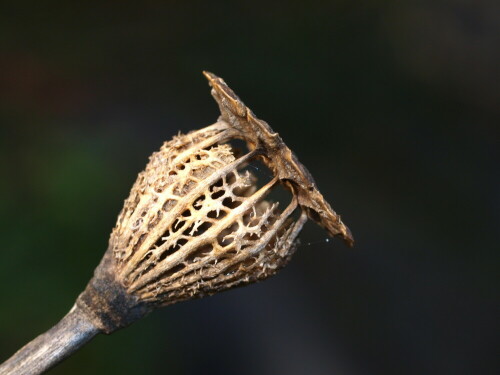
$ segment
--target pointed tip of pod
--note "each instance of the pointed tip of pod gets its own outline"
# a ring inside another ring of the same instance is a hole
[[[348,246],[351,248],[353,248],[355,243],[355,241],[352,234],[350,230],[347,226],[344,225],[343,227],[344,231],[342,234],[343,235],[343,239],[347,246]]]
[[[222,117],[226,120],[228,120],[227,118],[228,112],[243,118],[247,116],[248,112],[248,109],[245,105],[229,86],[225,82],[223,79],[208,71],[203,71],[204,76],[206,77],[209,82],[209,84],[212,88],[212,94],[217,102],[219,103],[220,108]]]
[[[209,80],[213,79],[211,78],[213,77],[217,77],[214,74],[208,71],[203,70],[202,72],[205,77]]]

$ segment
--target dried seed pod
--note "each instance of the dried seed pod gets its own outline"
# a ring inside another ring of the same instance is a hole
[[[265,122],[258,119],[220,78],[206,72],[214,96],[221,110],[221,116],[215,124],[185,135],[179,135],[164,144],[159,151],[153,154],[145,170],[139,174],[110,237],[109,248],[93,279],[78,301],[80,306],[94,315],[100,328],[109,332],[128,324],[154,307],[212,294],[239,285],[254,282],[272,275],[288,261],[295,249],[297,236],[308,217],[324,227],[331,236],[340,236],[351,246],[353,242],[351,234],[317,189],[312,177],[281,139]],[[245,168],[257,159],[273,173],[271,180],[262,186],[258,186],[256,177]],[[265,199],[278,184],[284,186],[290,191],[292,198],[282,210],[277,203]],[[249,151],[242,154],[229,143],[236,139],[244,140]]]
[[[221,79],[210,73],[204,72],[212,88],[212,94],[220,107],[221,115],[216,123],[203,129],[175,137],[152,155],[146,168],[138,177],[111,234],[108,249],[89,283],[70,312],[53,328],[26,345],[0,367],[0,374],[42,373],[78,349],[98,333],[110,333],[135,321],[157,307],[212,294],[232,287],[257,281],[272,275],[289,260],[297,245],[297,237],[308,217],[325,228],[330,236],[340,236],[352,247],[353,239],[348,229],[319,192],[310,174],[276,133],[263,121],[259,120]],[[260,161],[269,171],[269,180],[262,184],[247,168]],[[269,195],[280,185],[289,192],[290,198],[273,202]],[[247,150],[242,152],[233,144],[236,139],[245,143]]]

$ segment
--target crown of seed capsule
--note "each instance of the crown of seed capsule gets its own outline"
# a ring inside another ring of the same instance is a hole
[[[209,73],[205,73],[213,89],[212,93],[219,105],[222,114],[217,123],[200,130],[176,137],[162,146],[160,150],[152,155],[146,169],[139,174],[111,235],[110,246],[117,263],[117,279],[128,292],[143,301],[155,304],[166,304],[214,293],[237,285],[256,281],[273,274],[288,261],[295,248],[296,238],[308,216],[326,228],[330,235],[339,235],[352,245],[352,238],[347,228],[320,194],[308,172],[266,123],[257,119],[221,79]],[[256,177],[245,168],[257,158],[274,174],[269,182],[259,187]],[[284,185],[292,194],[291,201],[279,208],[278,202],[267,201],[266,196],[278,185]],[[242,154],[228,143],[235,139],[245,140],[249,150]]]

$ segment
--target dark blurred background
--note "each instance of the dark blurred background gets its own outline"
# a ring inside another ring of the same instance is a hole
[[[289,266],[268,281],[208,298],[174,305],[112,335],[99,337],[50,373],[55,374],[260,374],[351,374],[494,374],[497,357],[495,301],[500,199],[498,183],[500,106],[499,2],[491,1],[372,1],[341,1],[236,2],[182,1],[61,2],[51,6],[38,1],[3,2],[0,11],[0,362],[62,317],[85,286],[107,246],[108,236],[137,173],[145,166],[148,156],[179,131],[185,132],[213,123],[219,114],[201,70],[209,70],[223,77],[253,111],[277,130],[315,177],[319,187],[353,232],[357,242],[354,250],[347,249],[339,240],[326,244],[324,232],[309,222],[301,236],[303,244]]]

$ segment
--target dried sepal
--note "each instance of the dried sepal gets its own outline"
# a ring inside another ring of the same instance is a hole
[[[253,113],[226,84],[222,79],[209,72],[203,72],[212,87],[212,95],[218,103],[221,113],[219,120],[227,122],[234,129],[238,131],[238,136],[245,140],[255,148],[261,149],[264,161],[282,183],[290,185],[296,196],[301,207],[311,219],[326,229],[331,236],[341,236],[349,246],[353,246],[354,242],[352,235],[349,230],[344,224],[319,191],[311,174],[298,160],[294,154],[285,144],[278,134],[274,132],[266,122],[257,118]]]

